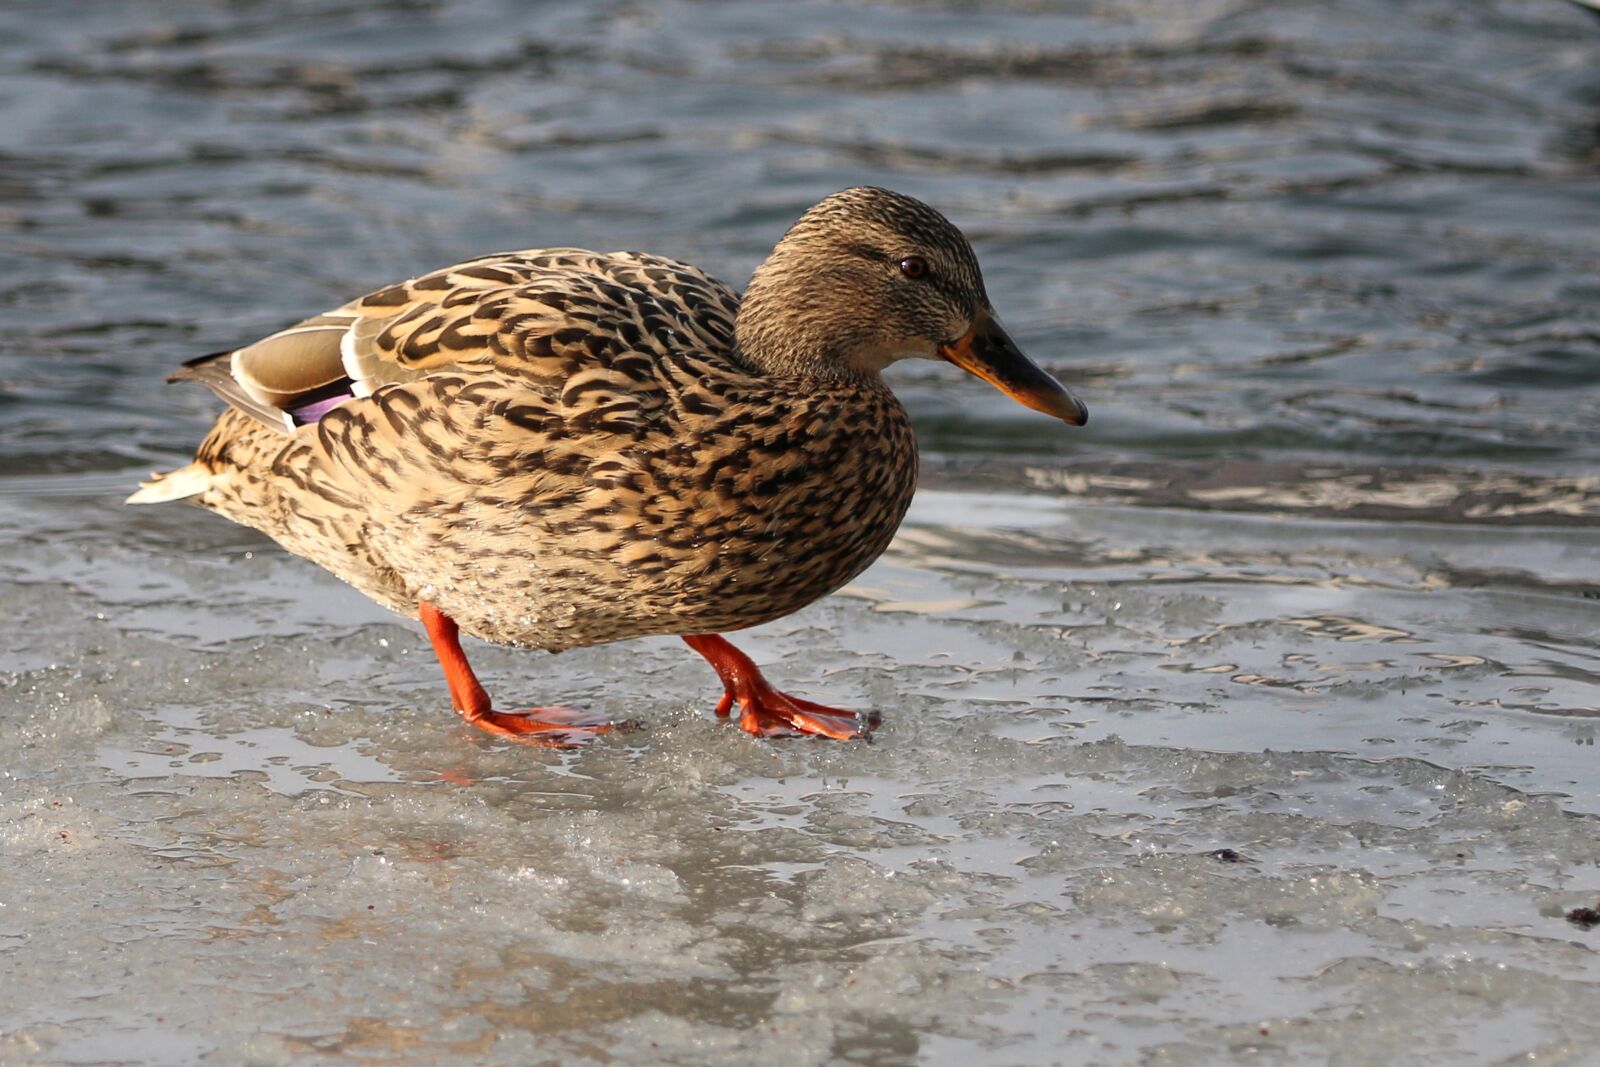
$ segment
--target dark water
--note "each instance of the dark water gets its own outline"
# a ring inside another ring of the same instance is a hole
[[[227,346],[382,282],[487,249],[555,244],[655,249],[702,263],[739,284],[796,213],[831,189],[865,181],[900,188],[939,204],[974,238],[1001,311],[1031,349],[1092,395],[1097,419],[1088,434],[1051,434],[1003,400],[931,369],[906,387],[930,447],[940,454],[1043,453],[1086,467],[1155,458],[1169,474],[1207,470],[1220,458],[1372,468],[1404,461],[1478,474],[1492,466],[1538,480],[1591,474],[1600,455],[1596,305],[1600,273],[1600,71],[1585,18],[1557,3],[1184,3],[1165,4],[138,4],[20,7],[0,15],[4,85],[4,461],[13,471],[78,470],[166,460],[190,443],[205,400],[160,388],[160,371],[191,353]]]
[[[1275,2],[1185,0],[844,3],[56,2],[0,9],[0,600],[15,628],[0,661],[0,812],[9,868],[0,889],[0,1063],[582,1062],[809,1063],[1583,1063],[1597,1045],[1594,940],[1562,915],[1600,897],[1594,721],[1600,694],[1600,22],[1557,0]],[[181,462],[216,410],[208,394],[160,384],[177,361],[237,344],[383,283],[490,249],[550,245],[645,249],[697,262],[739,285],[796,214],[829,191],[858,182],[893,186],[935,203],[968,232],[1011,333],[1090,403],[1087,430],[1053,426],[946,366],[893,371],[924,443],[926,492],[891,555],[845,595],[750,638],[799,691],[884,708],[890,724],[873,747],[757,746],[706,720],[704,671],[664,642],[547,658],[478,650],[501,688],[546,689],[650,720],[645,736],[568,757],[495,747],[452,726],[419,636],[250,534],[184,508],[124,511],[117,503],[142,473]]]

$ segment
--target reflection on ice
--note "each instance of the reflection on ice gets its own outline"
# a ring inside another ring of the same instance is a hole
[[[590,1061],[597,1046],[664,1061],[1049,1060],[1065,1047],[1082,1063],[1113,1049],[1184,1063],[1197,1048],[1316,1056],[1467,1008],[1487,989],[1515,1009],[1474,1040],[1525,1049],[1553,1026],[1600,1041],[1584,998],[1600,971],[1564,911],[1600,900],[1593,737],[1594,649],[1575,634],[1593,607],[1569,589],[1584,531],[1517,531],[1518,582],[1451,579],[1503,571],[1503,531],[1438,531],[1074,506],[1060,498],[925,492],[892,552],[845,594],[750,635],[751,652],[797,693],[882,710],[886,723],[871,744],[758,743],[712,718],[714,678],[671,640],[602,647],[556,657],[502,648],[474,650],[497,688],[645,719],[648,729],[571,754],[523,749],[477,735],[450,716],[424,640],[317,572],[259,544],[223,560],[142,557],[140,583],[93,577],[49,546],[12,554],[0,598],[20,637],[0,665],[0,731],[11,758],[0,814],[18,878],[1,878],[0,953],[18,990],[57,988],[67,959],[72,993],[52,1015],[0,1016],[0,1052],[47,1048],[58,1061],[95,1053],[102,1034],[195,1062],[216,1050],[269,1063],[338,1056]],[[178,967],[182,995],[155,997],[126,975]],[[66,505],[39,497],[26,520],[47,527]],[[203,595],[244,578],[266,601]],[[95,547],[108,566],[129,567],[140,548]],[[85,937],[119,946],[115,961],[86,952]],[[237,536],[217,523],[197,536]]]
[[[370,752],[371,745],[314,745],[290,726],[231,728],[217,720],[205,725],[197,709],[186,708],[153,715],[147,740],[138,749],[123,749],[113,745],[101,751],[100,762],[110,773],[131,780],[198,776],[260,782],[266,788],[292,796],[316,788],[338,788],[343,780],[366,783],[396,781],[400,776]],[[333,715],[329,709],[305,710],[302,715]],[[241,717],[250,718],[249,712],[241,709]]]

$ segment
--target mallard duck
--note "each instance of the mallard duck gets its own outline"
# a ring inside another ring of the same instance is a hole
[[[1087,421],[1084,404],[1022,354],[993,314],[971,245],[943,215],[915,198],[860,186],[828,196],[798,219],[755,273],[744,296],[688,264],[644,253],[559,248],[492,254],[396,283],[238,349],[188,361],[169,380],[202,382],[228,403],[189,465],[154,477],[127,499],[131,504],[185,499],[264,533],[428,630],[457,711],[475,727],[526,743],[567,745],[619,725],[573,707],[497,711],[467,663],[458,632],[498,643],[556,651],[649,635],[679,635],[715,669],[725,690],[715,710],[757,736],[808,734],[844,740],[862,737],[876,720],[779,692],[722,634],[783,617],[848,583],[885,549],[912,501],[918,456],[908,417],[880,373],[904,357],[948,360],[1030,407],[1076,425]]]

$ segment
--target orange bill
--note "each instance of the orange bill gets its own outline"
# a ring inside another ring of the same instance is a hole
[[[960,338],[939,346],[938,352],[945,359],[996,387],[1008,396],[1025,406],[1078,426],[1084,425],[1088,417],[1086,406],[1050,375],[1025,356],[990,312],[980,311],[969,331]]]

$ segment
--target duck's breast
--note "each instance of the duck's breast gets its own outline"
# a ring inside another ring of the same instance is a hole
[[[785,616],[847,583],[882,553],[907,510],[916,484],[917,454],[909,422],[899,402],[883,387],[838,386],[785,397],[748,389],[722,407],[691,403],[692,412],[627,440],[594,438],[591,449],[560,474],[535,473],[545,491],[474,499],[453,507],[449,522],[422,522],[431,546],[413,542],[396,548],[432,574],[422,595],[435,600],[470,633],[491,640],[556,650],[644,635],[724,632]]]

